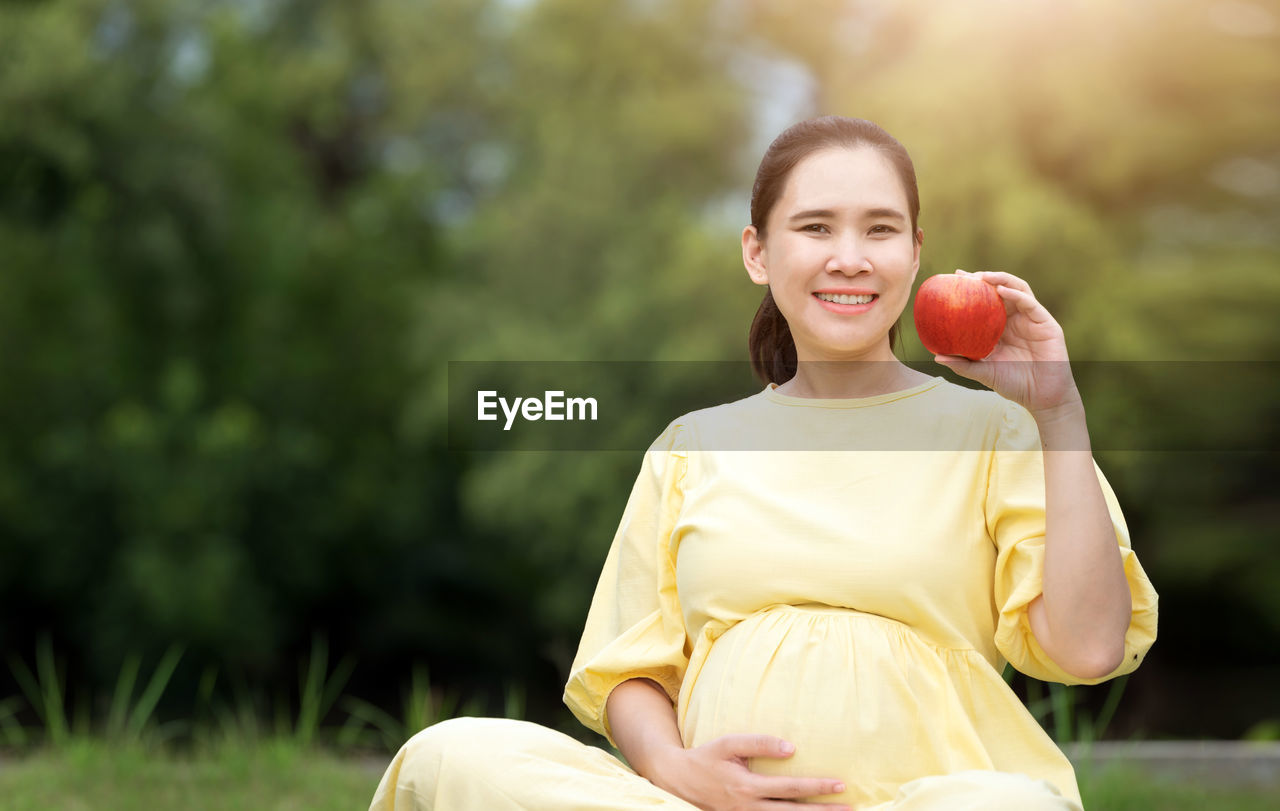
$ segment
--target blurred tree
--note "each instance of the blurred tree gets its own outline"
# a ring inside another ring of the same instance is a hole
[[[733,180],[734,160],[746,131],[743,104],[717,63],[724,45],[708,35],[710,3],[545,2],[524,7],[458,0],[431,4],[70,1],[0,7],[0,177],[0,235],[5,257],[0,283],[0,370],[14,395],[0,403],[0,612],[24,621],[2,625],[0,646],[21,653],[41,629],[50,629],[88,689],[110,686],[126,653],[156,653],[175,638],[190,644],[174,692],[187,692],[206,664],[252,683],[286,683],[314,628],[363,660],[352,689],[392,696],[411,659],[426,659],[441,680],[537,678],[552,686],[581,625],[586,599],[636,464],[634,456],[468,458],[444,453],[443,362],[451,358],[663,357],[726,351],[724,333],[690,321],[689,296],[711,295],[734,250],[709,238],[702,208]]]
[[[743,96],[725,71],[730,31],[715,26],[713,2],[647,3],[545,0],[507,18],[512,35],[477,78],[478,107],[497,111],[486,129],[474,136],[463,158],[470,180],[444,199],[453,208],[448,275],[422,304],[419,341],[432,380],[422,394],[421,420],[443,420],[445,359],[517,361],[727,359],[744,357],[745,333],[759,293],[736,281],[741,273],[735,240],[707,223],[706,209],[740,179],[737,170],[751,132]],[[640,461],[637,454],[531,452],[474,457],[460,480],[462,507],[470,527],[490,535],[506,561],[522,561],[531,576],[527,602],[551,641],[546,653],[565,676],[601,563]],[[631,372],[653,376],[636,384],[635,414],[678,416],[669,402],[696,382],[674,366],[659,370],[617,369],[592,384],[604,388],[627,383]]]
[[[442,271],[435,195],[446,186],[457,153],[424,151],[415,163],[395,150],[407,138],[427,142],[450,124],[424,115],[408,132],[387,112],[386,79],[374,35],[398,5],[122,2],[79,1],[0,8],[0,119],[0,241],[6,247],[0,307],[0,370],[13,395],[0,404],[0,521],[3,527],[0,603],[6,616],[28,618],[0,629],[5,649],[25,651],[38,628],[50,628],[92,685],[109,685],[127,652],[156,652],[175,637],[191,643],[190,672],[210,662],[257,682],[288,676],[315,627],[376,663],[456,646],[460,611],[448,592],[452,582],[483,593],[469,566],[481,553],[459,545],[452,467],[431,454],[441,438],[409,431],[401,416],[411,385],[411,292]],[[435,97],[456,97],[456,72],[470,70],[483,5],[444,2],[418,14],[413,25],[439,34],[429,58],[437,67]],[[512,631],[511,657],[520,657],[518,628]]]
[[[1280,302],[1280,154],[1277,150],[1280,4],[1186,0],[1174,4],[1030,3],[994,0],[966,4],[825,0],[801,15],[765,1],[751,3],[750,27],[778,53],[803,65],[813,75],[812,111],[870,117],[894,133],[914,156],[921,186],[925,246],[920,279],[955,268],[1004,270],[1024,277],[1063,326],[1084,388],[1097,457],[1121,496],[1137,547],[1162,596],[1162,640],[1140,676],[1143,684],[1174,683],[1169,668],[1280,667],[1279,562],[1270,552],[1280,511],[1271,483],[1277,472],[1276,376],[1271,361],[1280,349],[1280,331],[1274,314]],[[1239,735],[1252,719],[1224,710],[1179,729],[1188,734]],[[1270,691],[1249,694],[1254,720],[1280,711]],[[1150,701],[1144,708],[1175,730],[1174,711]],[[1223,617],[1249,616],[1248,630],[1223,631]],[[928,358],[914,334],[906,334],[907,357]]]
[[[0,4],[0,375],[9,393],[0,404],[0,648],[23,653],[46,627],[90,690],[112,685],[125,653],[157,654],[174,638],[189,644],[174,692],[189,694],[205,664],[260,684],[287,684],[314,628],[360,659],[351,691],[388,702],[419,658],[441,681],[492,687],[503,679],[530,680],[533,712],[549,718],[595,579],[639,464],[639,453],[447,453],[447,360],[745,360],[745,334],[762,291],[745,281],[736,246],[760,149],[794,114],[845,113],[878,120],[911,149],[922,182],[925,276],[955,267],[1005,269],[1026,277],[1065,327],[1076,360],[1137,362],[1082,372],[1100,460],[1120,492],[1144,558],[1168,606],[1160,651],[1220,643],[1214,612],[1246,613],[1253,619],[1230,634],[1231,657],[1274,666],[1280,607],[1275,597],[1273,453],[1175,459],[1140,451],[1208,434],[1210,448],[1274,447],[1274,384],[1228,387],[1244,378],[1152,361],[1262,360],[1274,354],[1280,163],[1276,150],[1277,4],[1183,0],[1176,13],[1148,4],[812,0],[802,10],[760,0],[439,0],[433,3],[65,0]],[[682,411],[689,391],[706,391],[705,370],[672,364],[611,373],[599,384],[628,394],[634,424],[659,426]],[[907,320],[906,357],[925,358]]]

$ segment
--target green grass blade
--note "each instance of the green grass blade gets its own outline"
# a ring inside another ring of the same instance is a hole
[[[405,731],[409,734],[430,724],[433,711],[433,700],[431,695],[429,674],[426,668],[421,666],[415,666],[412,673],[410,690],[404,701],[403,726]]]
[[[65,702],[62,682],[59,677],[51,639],[48,634],[42,634],[37,643],[37,674],[45,712],[44,717],[47,732],[51,742],[56,746],[65,745],[70,737],[70,733],[65,710]]]
[[[310,744],[315,734],[318,723],[318,711],[324,675],[327,665],[327,643],[319,636],[314,635],[308,664],[300,665],[299,678],[299,698],[298,717],[293,729],[293,737],[296,743],[304,747]]]
[[[348,655],[338,664],[333,673],[326,681],[319,708],[319,715],[321,719],[332,709],[354,670],[356,663],[355,657]]]
[[[1055,740],[1059,743],[1064,743],[1071,740],[1073,726],[1072,719],[1072,704],[1073,694],[1067,686],[1052,681],[1049,685],[1051,698]]]
[[[1042,727],[1046,725],[1047,711],[1047,703],[1043,696],[1043,683],[1036,679],[1028,677],[1026,681],[1027,699],[1027,709]]]
[[[507,686],[504,705],[504,717],[509,719],[524,720],[526,708],[526,699],[525,688],[523,684],[512,683]]]
[[[133,691],[141,664],[141,656],[134,653],[126,657],[121,669],[108,713],[107,728],[108,737],[114,739],[122,738],[125,730]]]
[[[349,714],[347,718],[338,730],[335,736],[335,743],[340,751],[345,751],[364,744],[368,739],[370,734],[379,735],[378,730],[369,730],[366,722],[354,715]]]
[[[310,660],[304,671],[300,672],[299,685],[299,704],[298,721],[294,731],[294,739],[301,746],[309,746],[318,738],[322,722],[333,707],[354,670],[355,661],[351,656],[344,657],[332,673],[328,673],[328,648],[326,639],[318,635],[313,638]]]
[[[378,731],[388,751],[396,752],[408,737],[408,731],[402,723],[383,710],[362,699],[350,696],[342,697],[340,705],[352,716],[373,727]]]
[[[428,724],[434,724],[446,719],[454,717],[457,713],[457,708],[460,702],[460,694],[455,690],[448,690],[441,695],[441,699],[438,705],[436,706],[428,719]]]
[[[1101,738],[1105,729],[1109,724],[1123,695],[1129,678],[1129,673],[1117,679],[1114,679],[1109,688],[1107,697],[1095,723],[1095,739]]]
[[[137,741],[141,739],[142,733],[150,719],[184,652],[183,647],[175,644],[168,648],[156,668],[130,716],[127,731],[130,740]]]
[[[195,719],[200,720],[208,717],[212,709],[213,693],[216,685],[218,672],[215,665],[209,664],[203,671],[197,687],[194,714]]]
[[[42,693],[39,687],[38,682],[31,670],[23,660],[11,654],[8,658],[10,669],[24,694],[29,704],[43,723],[47,723]]]
[[[0,702],[0,730],[4,732],[3,740],[7,745],[15,747],[22,747],[26,745],[28,738],[26,730],[16,719],[17,713],[25,702],[21,696],[11,696]]]

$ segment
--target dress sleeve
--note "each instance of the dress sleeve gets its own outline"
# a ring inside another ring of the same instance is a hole
[[[995,606],[998,613],[995,638],[996,649],[1018,670],[1038,680],[1074,684],[1095,684],[1136,670],[1157,636],[1157,594],[1130,546],[1129,532],[1114,492],[1095,461],[1094,465],[1113,523],[1132,602],[1132,616],[1125,637],[1125,655],[1122,664],[1110,674],[1094,679],[1082,679],[1066,672],[1047,656],[1031,630],[1027,606],[1043,592],[1045,541],[1045,494],[1044,465],[1038,429],[1030,412],[1017,403],[1006,401],[989,475],[986,502],[987,527],[997,547],[994,587]]]
[[[673,533],[682,505],[687,459],[684,426],[672,422],[647,451],[601,573],[564,694],[564,701],[582,724],[614,741],[604,710],[608,696],[617,685],[632,678],[648,678],[660,684],[675,703],[688,662],[688,641],[676,590]]]

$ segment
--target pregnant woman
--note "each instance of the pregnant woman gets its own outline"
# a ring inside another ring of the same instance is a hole
[[[1022,278],[999,272],[971,273],[1004,300],[1008,324],[996,348],[982,361],[939,355],[935,360],[991,390],[972,390],[914,371],[896,359],[892,349],[920,262],[919,198],[913,166],[903,146],[870,121],[829,117],[797,123],[772,142],[758,170],[742,244],[748,276],[768,289],[750,332],[751,362],[767,386],[751,397],[674,419],[646,453],[598,584],[564,697],[577,718],[615,743],[630,765],[545,727],[501,719],[456,719],[427,728],[404,745],[383,777],[371,809],[882,809],[1081,809],[1072,766],[1000,677],[1005,661],[1036,679],[1091,685],[1134,670],[1155,640],[1157,595],[1134,554],[1116,497],[1092,457],[1082,399],[1071,375],[1063,332]]]

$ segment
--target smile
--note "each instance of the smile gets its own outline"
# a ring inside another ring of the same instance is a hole
[[[861,295],[842,295],[822,293],[815,293],[814,295],[821,300],[834,303],[843,304],[870,304],[877,296],[873,294]]]

